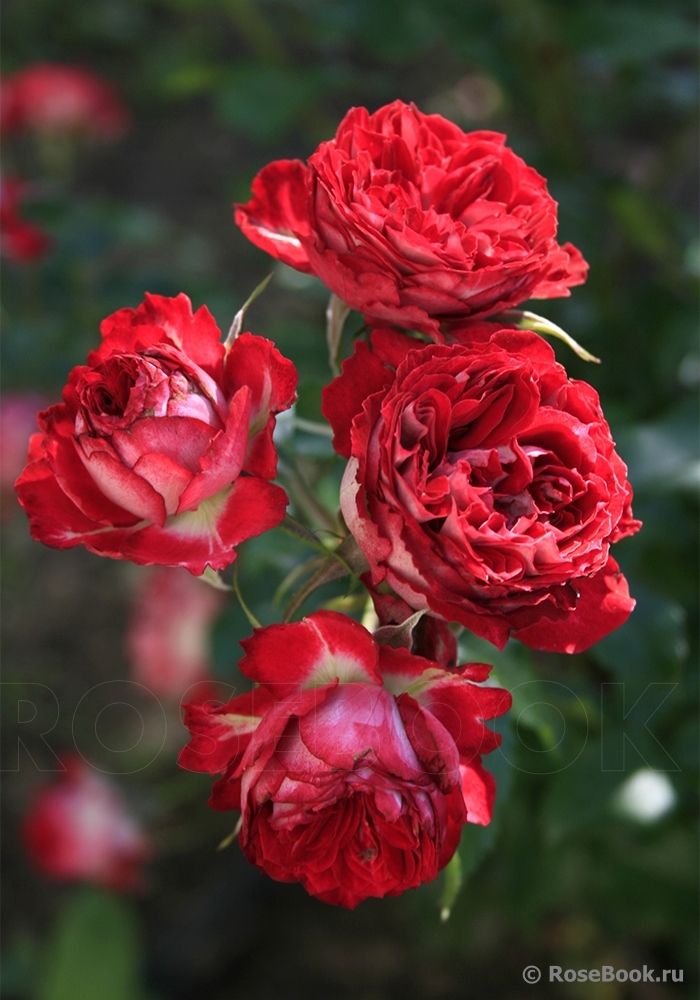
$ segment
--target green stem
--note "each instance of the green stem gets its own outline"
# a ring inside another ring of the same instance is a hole
[[[263,628],[262,624],[248,607],[242,596],[238,579],[238,564],[234,562],[233,577],[233,588],[243,611],[253,628]]]
[[[241,332],[246,311],[265,289],[273,277],[272,271],[253,291],[249,297],[235,315],[224,344],[226,355],[229,352],[235,341]]]
[[[239,834],[242,826],[242,813],[233,829],[217,846],[217,851],[221,851],[227,848],[236,838]]]
[[[278,458],[278,470],[281,477],[285,480],[292,497],[306,513],[322,527],[337,535],[338,531],[338,524],[334,516],[318,501],[309,487],[297,470]]]
[[[287,624],[293,616],[310,594],[327,583],[345,576],[357,577],[369,567],[355,540],[352,536],[348,536],[336,549],[328,554],[327,558],[319,568],[307,582],[293,597],[286,608],[282,621]]]
[[[333,430],[329,425],[314,421],[307,420],[294,415],[293,422],[293,426],[308,433],[327,438],[333,438],[334,434]]]

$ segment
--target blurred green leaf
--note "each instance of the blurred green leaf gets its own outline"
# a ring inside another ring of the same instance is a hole
[[[627,237],[635,248],[652,257],[665,262],[674,261],[679,255],[679,248],[672,234],[669,221],[661,206],[641,193],[630,188],[621,188],[611,194],[609,200],[611,210],[623,228]]]
[[[572,40],[582,47],[592,47],[615,63],[641,63],[667,55],[696,51],[695,27],[689,17],[683,17],[679,9],[654,9],[643,3],[618,2],[612,3],[589,2],[578,6],[573,19]]]
[[[221,68],[205,63],[191,63],[170,71],[163,77],[162,86],[164,93],[177,97],[186,97],[214,89],[220,81],[224,72]]]
[[[551,842],[555,842],[581,828],[595,823],[605,816],[609,808],[610,798],[616,788],[628,775],[624,772],[603,771],[601,764],[601,746],[598,740],[589,739],[583,751],[575,761],[552,776],[543,805],[541,814],[546,836]]]
[[[663,493],[681,489],[692,491],[695,496],[700,483],[699,432],[696,407],[692,399],[668,414],[654,423],[639,423],[632,427],[623,429],[617,436],[618,447],[628,466],[630,480],[636,491]]]
[[[295,126],[302,114],[314,99],[316,88],[316,77],[312,72],[275,66],[263,66],[252,63],[238,67],[230,73],[216,95],[216,110],[220,120],[248,137],[262,141],[279,139]]]
[[[677,604],[662,599],[634,587],[637,605],[631,616],[623,626],[611,633],[593,647],[591,652],[595,659],[610,669],[617,679],[624,680],[642,677],[652,677],[657,681],[672,681],[678,678],[680,670],[688,655],[688,643],[686,633],[686,615],[684,609]]]
[[[37,974],[40,960],[39,947],[36,941],[24,936],[17,936],[3,949],[1,962],[2,970],[0,989],[0,996],[11,998],[33,999],[35,995]]]
[[[126,900],[98,890],[85,888],[78,891],[60,915],[50,943],[46,968],[38,993],[38,1000],[137,1000],[142,996],[139,979],[141,961],[138,924],[132,907]]]

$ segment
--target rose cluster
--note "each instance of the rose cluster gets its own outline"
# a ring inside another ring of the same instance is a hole
[[[594,388],[569,377],[543,338],[498,315],[532,297],[560,297],[585,280],[587,267],[578,249],[556,241],[557,209],[543,179],[491,132],[465,133],[446,120],[397,101],[374,114],[354,108],[307,162],[281,160],[264,168],[253,183],[253,199],[236,210],[236,220],[250,240],[290,266],[318,275],[344,304],[363,313],[366,323],[340,373],[323,391],[322,411],[332,427],[334,448],[347,462],[339,499],[347,535],[316,584],[353,571],[365,586],[380,625],[373,634],[345,614],[323,610],[289,621],[315,587],[307,585],[281,624],[254,628],[239,669],[256,686],[224,704],[199,699],[185,707],[191,741],[181,753],[180,766],[219,776],[210,803],[217,810],[241,809],[240,845],[249,859],[278,881],[298,881],[323,901],[352,907],[369,896],[393,895],[433,878],[454,856],[464,824],[490,822],[496,785],[480,761],[500,740],[484,723],[509,709],[509,693],[487,683],[490,666],[459,663],[457,635],[462,627],[502,648],[511,636],[539,650],[580,653],[626,620],[634,605],[610,546],[640,528],[631,511],[632,492]],[[121,309],[102,323],[102,345],[71,372],[61,403],[42,412],[17,489],[36,538],[59,549],[81,544],[97,554],[214,577],[234,561],[238,543],[280,525],[289,501],[276,479],[275,419],[294,403],[297,372],[269,340],[241,331],[241,313],[224,342],[206,306],[195,311],[183,293],[173,299],[150,294],[137,309]],[[190,599],[187,579],[161,572],[144,595],[129,646],[137,670],[166,693],[206,676],[205,633],[219,603]],[[288,527],[326,553],[307,526],[287,520]]]

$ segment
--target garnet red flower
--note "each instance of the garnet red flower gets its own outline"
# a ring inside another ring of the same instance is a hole
[[[11,77],[2,80],[2,124],[5,129],[26,129],[41,133],[67,133],[89,135],[105,139],[117,139],[124,134],[130,124],[130,117],[115,87],[94,73],[82,67],[47,63],[37,63],[28,66]]]
[[[181,767],[223,775],[214,786],[211,803],[217,809],[242,808],[241,847],[249,859],[278,881],[301,881],[308,891],[324,901],[352,908],[368,896],[396,895],[434,877],[454,854],[464,822],[488,824],[496,791],[492,776],[481,766],[480,755],[496,748],[500,738],[482,723],[503,713],[510,707],[510,694],[498,688],[480,686],[491,668],[478,663],[449,670],[409,652],[377,644],[363,626],[336,612],[320,611],[297,623],[258,629],[243,644],[246,653],[239,668],[260,686],[222,706],[199,702],[186,706],[186,720],[193,738],[180,755]]]
[[[546,650],[574,652],[584,649],[624,622],[634,606],[625,581],[609,552],[611,543],[639,529],[629,510],[632,493],[594,389],[584,382],[569,380],[549,345],[537,335],[477,322],[452,331],[463,343],[425,345],[392,330],[375,330],[370,344],[359,342],[339,377],[324,391],[323,410],[335,430],[335,448],[349,460],[340,493],[344,518],[371,566],[371,586],[387,583],[412,609],[424,609],[463,625],[502,648],[512,631],[526,644]]]
[[[66,770],[51,784],[40,790],[22,825],[21,836],[30,859],[41,873],[55,879],[92,882],[110,889],[126,891],[136,888],[140,880],[142,868],[151,851],[148,839],[131,813],[119,791],[77,756],[73,755],[65,759]]]
[[[287,500],[283,490],[267,481],[276,475],[276,453],[272,440],[276,413],[288,408],[295,398],[296,370],[269,341],[244,332],[227,353],[214,319],[204,305],[193,315],[188,297],[182,294],[172,299],[150,294],[138,309],[121,309],[102,323],[102,345],[88,356],[88,364],[72,370],[61,403],[38,415],[42,432],[31,439],[28,465],[15,486],[29,517],[34,538],[61,549],[83,544],[92,552],[145,564],[180,565],[199,575],[209,566],[219,570],[235,560],[234,546],[277,525],[284,516]]]
[[[160,566],[146,572],[133,602],[126,642],[132,677],[158,696],[180,699],[193,684],[209,679],[211,675],[209,645],[211,626],[221,610],[224,595],[197,580],[181,568]]]
[[[39,226],[23,217],[20,211],[20,205],[27,197],[30,187],[25,181],[15,177],[7,177],[0,180],[0,253],[3,258],[20,263],[30,263],[41,258],[47,253],[50,241],[47,235]]]
[[[486,131],[466,133],[439,115],[424,115],[414,106],[395,101],[370,115],[365,108],[352,108],[342,121],[333,140],[321,144],[305,166],[301,161],[278,160],[268,165],[254,179],[252,201],[236,207],[235,221],[252,242],[294,268],[315,274],[346,303],[376,323],[386,322],[428,333],[440,341],[440,320],[488,316],[529,299],[568,296],[570,287],[585,282],[587,265],[576,247],[556,243],[557,205],[548,193],[545,179],[505,145],[505,135]]]

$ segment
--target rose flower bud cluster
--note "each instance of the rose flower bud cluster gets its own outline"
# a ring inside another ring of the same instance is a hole
[[[489,316],[531,298],[549,298],[570,295],[569,287],[584,283],[588,266],[572,244],[558,245],[556,203],[548,193],[545,179],[506,146],[503,134],[485,131],[466,133],[439,115],[424,115],[414,106],[397,101],[370,115],[365,108],[353,108],[340,123],[334,140],[322,143],[305,165],[300,161],[278,160],[265,167],[253,181],[253,200],[237,207],[235,220],[249,240],[290,266],[316,275],[344,302],[374,323],[386,322],[422,331],[439,341],[441,319]]]
[[[321,610],[294,624],[258,628],[243,644],[242,672],[260,686],[221,705],[198,701],[187,706],[185,720],[193,737],[179,757],[182,768],[224,775],[215,783],[210,804],[216,809],[242,809],[240,845],[249,859],[278,881],[301,881],[308,892],[322,900],[352,908],[367,897],[393,895],[434,878],[455,853],[464,823],[489,823],[496,789],[492,776],[481,766],[481,756],[497,747],[501,738],[483,724],[510,708],[510,694],[498,688],[481,686],[491,667],[476,663],[450,670],[405,650],[378,644],[361,625],[338,613]]]
[[[255,687],[222,705],[201,695],[185,708],[191,739],[178,760],[185,769],[219,775],[209,803],[217,810],[241,809],[239,844],[249,860],[278,881],[299,881],[319,900],[352,908],[368,897],[395,895],[434,878],[455,854],[464,824],[490,822],[496,785],[480,758],[498,746],[499,737],[484,724],[510,708],[510,694],[488,683],[489,665],[459,663],[458,633],[462,627],[502,648],[511,636],[541,651],[580,653],[624,622],[635,605],[610,546],[640,528],[631,511],[632,492],[594,388],[569,377],[544,339],[524,326],[555,333],[591,360],[568,334],[539,316],[507,312],[527,299],[565,296],[586,278],[587,265],[575,246],[557,243],[557,207],[543,178],[491,132],[466,133],[443,118],[397,101],[373,113],[355,107],[308,161],[271,162],[254,180],[252,201],[236,207],[236,221],[250,240],[284,263],[319,277],[332,290],[327,341],[333,368],[348,310],[358,309],[367,320],[341,373],[322,392],[322,411],[332,427],[334,449],[347,460],[339,501],[348,535],[336,544],[288,516],[284,527],[314,548],[314,557],[288,572],[279,592],[296,586],[280,624],[261,627],[233,582],[254,631],[239,667]],[[183,296],[148,295],[139,309],[122,309],[102,323],[102,345],[69,375],[62,402],[43,411],[16,488],[35,538],[61,549],[81,544],[99,555],[185,569],[220,587],[213,573],[234,562],[237,544],[281,524],[288,501],[276,478],[275,417],[295,402],[296,370],[268,340],[240,331],[244,306],[224,343],[212,315]],[[167,694],[207,673],[206,633],[219,602],[189,597],[196,580],[154,572],[129,638],[133,669],[152,687]],[[372,633],[348,616],[324,609],[293,623],[295,613],[319,586],[352,573],[365,586],[379,625]],[[338,525],[294,469],[287,471],[301,506]],[[294,427],[325,434],[329,428],[295,416]]]
[[[594,390],[586,383],[569,380],[549,345],[538,335],[479,322],[452,332],[464,342],[429,346],[393,330],[375,329],[370,344],[358,342],[342,373],[324,392],[324,412],[335,430],[334,447],[349,460],[341,489],[341,507],[347,524],[370,564],[372,587],[385,582],[413,609],[427,609],[448,621],[457,622],[502,648],[511,633],[535,648],[571,652],[583,650],[626,620],[634,604],[609,550],[611,543],[639,529],[630,512],[631,490]]]
[[[41,432],[31,439],[28,465],[15,485],[36,539],[60,549],[84,544],[91,552],[144,564],[180,565],[197,574],[226,567],[235,559],[234,546],[277,525],[284,516],[288,499],[282,489],[268,481],[276,476],[276,452],[272,440],[276,414],[290,406],[295,398],[296,370],[269,341],[244,332],[227,350],[215,321],[205,306],[193,314],[189,298],[183,294],[172,299],[150,294],[138,309],[122,309],[102,322],[102,345],[88,356],[88,364],[72,369],[62,402],[39,414]]]
[[[39,791],[22,824],[21,838],[30,860],[39,872],[53,879],[69,881],[86,881],[112,890],[129,891],[138,887],[142,878],[142,870],[152,851],[149,840],[132,814],[119,790],[104,778],[76,754],[70,754],[63,761],[66,770],[54,781]]]

